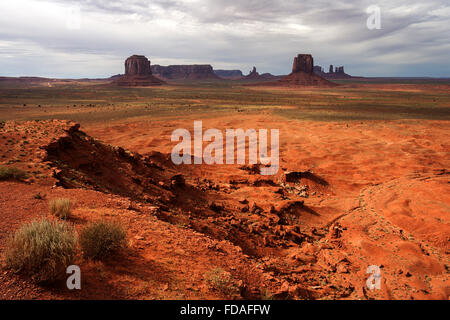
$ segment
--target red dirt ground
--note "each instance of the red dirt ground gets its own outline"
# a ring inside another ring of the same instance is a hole
[[[0,272],[1,299],[68,299],[72,298],[163,299],[204,299],[225,298],[221,293],[207,286],[205,279],[207,272],[219,267],[230,273],[241,292],[240,298],[351,299],[448,299],[450,292],[449,270],[450,206],[448,170],[450,145],[449,121],[403,121],[331,122],[296,121],[263,114],[219,117],[203,119],[203,128],[276,128],[280,129],[280,172],[274,177],[260,176],[238,165],[206,166],[174,166],[167,155],[175,144],[169,142],[173,129],[184,128],[192,131],[193,120],[139,121],[81,128],[88,136],[79,131],[73,122],[53,121],[17,123],[8,121],[0,131],[0,139],[12,141],[2,147],[3,162],[32,171],[34,177],[25,182],[0,182],[0,255],[4,250],[6,237],[25,222],[47,215],[47,199],[64,196],[77,202],[71,222],[79,229],[89,221],[105,217],[120,220],[128,229],[129,247],[120,258],[100,264],[77,258],[83,274],[82,291],[69,292],[62,283],[49,288],[32,285],[26,279],[5,270]],[[379,292],[366,290],[366,268],[377,264],[382,269],[382,288]],[[297,181],[286,182],[285,172],[301,172]],[[174,176],[182,174],[187,183],[178,183]],[[32,198],[38,192],[45,196],[43,201]],[[29,144],[17,144],[25,138]],[[130,152],[106,144],[122,147]]]

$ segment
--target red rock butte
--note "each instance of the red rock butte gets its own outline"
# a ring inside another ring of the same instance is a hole
[[[134,55],[126,59],[125,64],[125,75],[121,76],[112,82],[115,84],[121,86],[151,86],[160,85],[164,83],[163,81],[157,78],[152,75],[151,67],[151,63],[145,56],[141,55]]]
[[[314,62],[313,58],[311,54],[298,54],[294,59],[292,70],[292,73],[284,77],[278,81],[279,84],[289,86],[331,86],[336,85],[331,82],[325,79],[314,73]]]

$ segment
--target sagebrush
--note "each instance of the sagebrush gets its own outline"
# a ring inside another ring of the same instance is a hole
[[[91,223],[83,229],[80,235],[80,243],[84,257],[96,260],[101,260],[110,256],[126,246],[126,233],[122,226],[118,222],[112,221],[99,221]]]
[[[14,167],[8,167],[0,165],[0,180],[22,180],[28,177],[27,173],[24,171],[18,168]]]
[[[65,223],[47,220],[41,220],[32,222],[23,226],[8,240],[6,250],[6,267],[16,272],[30,276],[38,282],[44,282],[57,280],[65,277],[66,268],[73,263],[76,253],[77,238],[74,229],[70,227]]]
[[[53,199],[49,201],[49,209],[52,214],[61,219],[67,219],[70,217],[73,204],[70,199],[64,198],[59,198],[57,199]]]

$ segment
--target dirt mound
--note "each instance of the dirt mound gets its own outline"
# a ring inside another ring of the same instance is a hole
[[[57,185],[66,188],[77,188],[90,189],[128,197],[135,201],[143,201],[157,205],[160,209],[157,214],[160,219],[177,224],[185,224],[200,232],[207,234],[219,240],[228,240],[242,248],[247,253],[259,256],[263,255],[266,247],[273,248],[291,243],[300,243],[306,238],[295,225],[297,220],[288,216],[295,213],[286,210],[282,211],[283,218],[275,217],[269,211],[258,207],[255,203],[248,213],[237,207],[234,201],[222,193],[224,186],[217,188],[205,187],[205,181],[186,181],[183,175],[175,169],[183,171],[183,167],[175,167],[170,160],[170,156],[155,152],[145,156],[127,151],[120,147],[112,147],[94,139],[79,130],[79,125],[73,123],[58,139],[44,147],[46,154],[44,161],[51,163],[53,170],[53,177],[57,179]],[[261,180],[258,175],[251,184],[257,187],[268,184],[274,188],[281,187],[275,182]]]
[[[68,222],[79,230],[91,221],[102,219],[118,219],[128,231],[129,249],[113,262],[98,263],[82,260],[75,262],[82,267],[84,290],[76,292],[69,292],[64,283],[57,283],[53,286],[44,288],[31,284],[24,278],[7,271],[0,272],[0,299],[173,299],[177,298],[196,299],[222,299],[231,297],[208,285],[205,279],[212,270],[231,275],[230,284],[238,288],[233,298],[256,299],[264,294],[266,286],[275,292],[277,281],[268,281],[267,275],[237,247],[227,241],[218,241],[195,231],[178,222],[176,215],[198,216],[207,211],[208,200],[203,199],[202,190],[195,190],[186,184],[184,177],[172,168],[166,155],[155,152],[145,157],[131,153],[121,148],[112,147],[90,137],[81,131],[78,124],[68,121],[51,121],[7,122],[0,125],[1,138],[8,142],[2,145],[2,163],[25,169],[35,166],[41,170],[30,172],[31,178],[24,182],[0,181],[0,264],[3,264],[3,254],[7,238],[24,223],[44,217],[52,218],[47,213],[48,200],[60,197],[72,199],[75,206]],[[20,159],[15,158],[19,150],[22,155]],[[218,239],[227,237],[219,232]],[[172,225],[160,220],[173,221]]]
[[[333,86],[337,85],[315,74],[305,73],[307,72],[299,71],[301,72],[292,73],[284,77],[278,81],[278,84],[282,86]]]
[[[31,165],[32,178],[25,183],[0,182],[2,219],[0,223],[0,252],[8,233],[46,209],[46,202],[33,198],[37,193],[51,197],[61,196],[75,198],[79,207],[73,212],[78,226],[101,217],[116,217],[125,223],[131,236],[134,253],[125,257],[115,268],[101,266],[110,281],[106,284],[97,279],[99,266],[83,265],[90,288],[82,293],[86,297],[107,297],[108,288],[117,298],[177,297],[175,287],[179,288],[189,297],[212,297],[202,281],[208,266],[218,265],[240,279],[248,279],[249,275],[239,275],[244,268],[258,276],[250,282],[267,284],[275,298],[392,299],[446,299],[448,295],[448,210],[448,176],[445,144],[430,144],[439,137],[446,137],[448,124],[405,122],[352,123],[352,130],[344,123],[303,122],[304,130],[271,115],[227,117],[227,126],[260,125],[278,127],[290,137],[281,150],[280,172],[276,176],[260,177],[260,165],[194,166],[174,166],[168,155],[170,148],[167,144],[172,130],[187,123],[147,121],[102,129],[95,125],[94,135],[120,147],[114,147],[93,138],[81,131],[76,123],[63,121],[6,122],[0,126],[4,164],[27,169]],[[0,287],[14,288],[5,297],[35,297],[37,290],[31,289],[8,273],[0,273]],[[366,290],[367,268],[370,264],[381,268],[383,282],[381,291]],[[150,133],[160,134],[161,144],[143,146],[140,136]],[[262,288],[240,284],[245,297],[260,297]],[[205,126],[221,128],[224,118],[217,117],[205,120]],[[169,284],[154,280],[171,273]],[[140,289],[134,293],[125,295],[120,291],[131,287]],[[51,296],[65,296],[52,291]]]

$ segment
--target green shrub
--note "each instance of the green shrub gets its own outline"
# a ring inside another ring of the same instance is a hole
[[[126,233],[119,223],[111,221],[100,221],[98,222],[90,223],[87,227],[82,230],[80,237],[80,244],[83,251],[84,257],[96,260],[101,260],[111,255],[126,245]]]
[[[63,223],[46,220],[41,220],[30,223],[23,226],[8,240],[6,250],[6,267],[16,272],[30,276],[37,282],[49,282],[63,278],[66,274],[66,268],[73,263],[76,252],[76,234],[74,230]]]
[[[61,219],[68,219],[70,216],[72,207],[72,203],[70,199],[63,198],[59,198],[57,199],[53,199],[49,201],[49,209],[52,214]]]
[[[26,178],[27,178],[27,173],[24,171],[20,169],[13,167],[7,167],[0,165],[0,180],[22,180]]]

